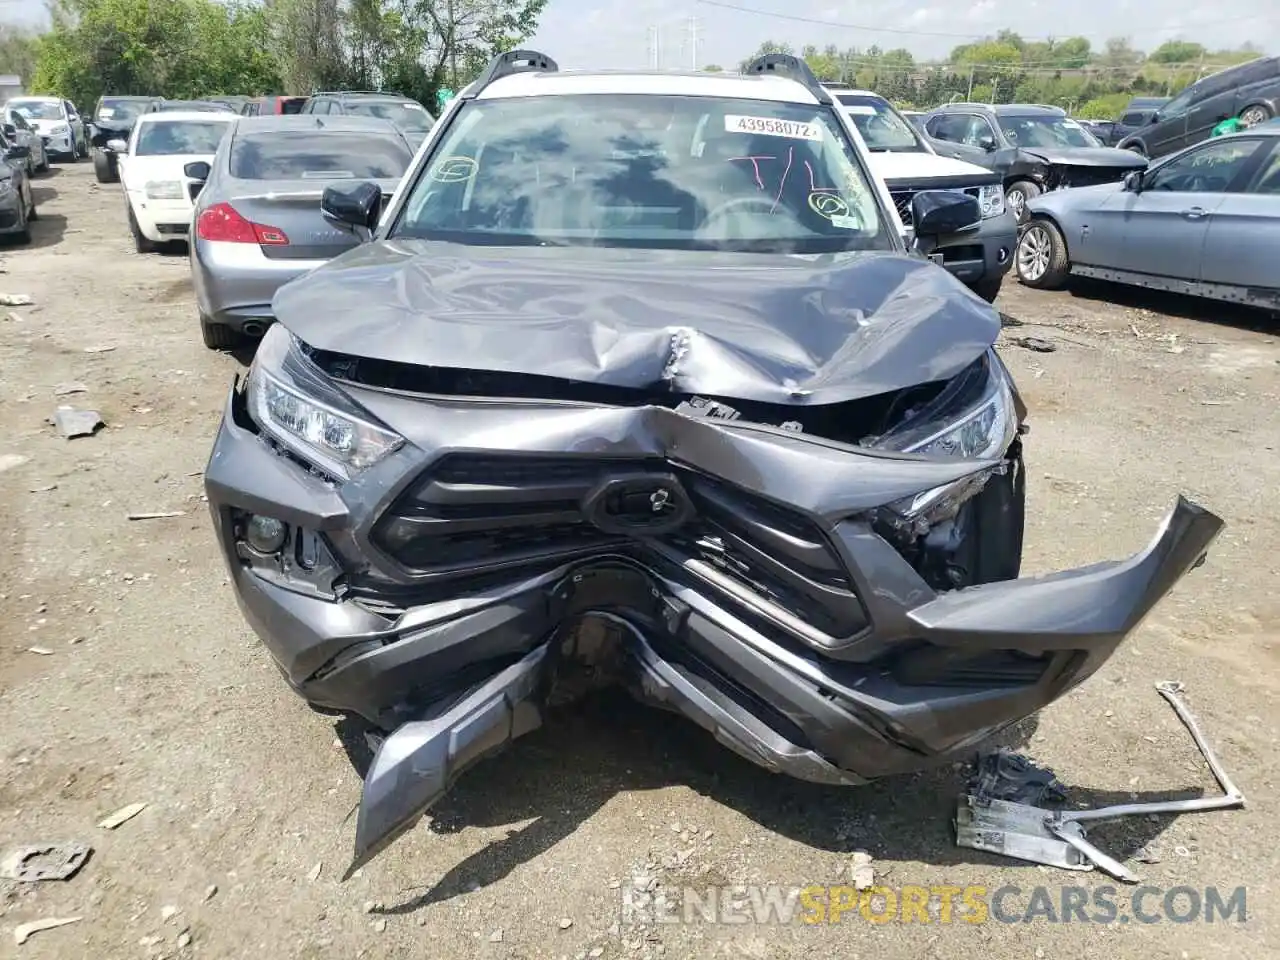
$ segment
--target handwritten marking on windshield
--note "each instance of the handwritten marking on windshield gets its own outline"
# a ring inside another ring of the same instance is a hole
[[[449,183],[464,182],[475,177],[478,170],[478,163],[474,158],[465,156],[450,156],[441,159],[430,171],[429,176],[434,181],[442,183]]]

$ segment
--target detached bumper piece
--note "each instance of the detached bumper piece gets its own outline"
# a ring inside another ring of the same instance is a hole
[[[368,774],[357,830],[355,866],[365,863],[414,823],[466,768],[540,725],[545,709],[600,685],[621,684],[643,701],[688,717],[737,754],[770,771],[821,784],[848,785],[924,768],[966,754],[984,739],[1035,712],[1092,674],[1206,550],[1223,526],[1219,517],[1180,497],[1148,548],[1129,558],[1057,574],[948,590],[935,589],[883,519],[887,506],[989,474],[999,463],[930,460],[834,447],[804,438],[736,429],[655,407],[558,410],[529,416],[527,441],[585,453],[407,449],[342,485],[265,443],[233,392],[205,475],[209,504],[242,610],[292,688],[315,705],[360,715],[388,733]],[[473,409],[466,416],[466,443],[512,442],[510,412]],[[605,436],[619,453],[598,453]]]
[[[1139,883],[1141,878],[1087,840],[1083,823],[1113,820],[1127,816],[1199,812],[1243,808],[1246,798],[1226,773],[1181,696],[1183,684],[1164,680],[1155,687],[1178,714],[1223,792],[1220,796],[1180,800],[1130,803],[1083,810],[1048,809],[1043,803],[1059,804],[1066,798],[1052,774],[1015,755],[1001,752],[983,757],[979,779],[959,801],[955,819],[957,845],[1071,870],[1091,871],[1095,866],[1125,883]]]

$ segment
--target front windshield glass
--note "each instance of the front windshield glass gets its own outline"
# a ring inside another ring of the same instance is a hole
[[[104,120],[126,120],[133,119],[142,114],[150,101],[114,98],[103,98],[98,110],[97,118]]]
[[[153,121],[145,124],[140,132],[135,155],[140,156],[158,156],[191,154],[202,155],[215,153],[223,136],[228,128],[228,121],[212,120],[206,121],[176,120],[172,121]]]
[[[402,129],[427,133],[434,119],[423,107],[415,102],[391,101],[349,102],[347,109],[348,114],[373,117],[388,120]]]
[[[925,152],[909,122],[895,111],[888,102],[878,97],[855,95],[836,95],[839,101],[852,120],[870,151],[875,152]]]
[[[8,101],[10,108],[16,110],[29,120],[64,120],[63,107],[59,101],[15,100]]]
[[[1004,115],[997,118],[1006,137],[1017,146],[1028,147],[1097,147],[1103,145],[1077,122],[1066,117],[1041,115]]]
[[[763,101],[651,95],[577,95],[468,102],[456,116],[415,185],[390,235],[478,244],[553,244],[678,249],[716,249],[800,253],[893,248],[891,234],[881,220],[872,187],[854,159],[853,149],[830,108]]]

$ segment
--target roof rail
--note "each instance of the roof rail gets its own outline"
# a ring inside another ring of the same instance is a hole
[[[512,50],[494,57],[489,63],[467,92],[461,95],[464,99],[474,99],[489,85],[502,77],[525,72],[558,72],[559,68],[555,61],[548,56],[539,52],[530,50]]]
[[[386,90],[351,90],[317,91],[309,96],[338,96],[351,94],[364,95],[380,95],[396,97],[403,97],[404,95],[396,91]]]
[[[822,85],[807,63],[802,59],[792,55],[777,53],[769,53],[761,56],[750,62],[743,70],[743,74],[758,73],[774,73],[788,77],[800,83],[811,93],[820,104],[829,105],[834,103],[830,93]]]

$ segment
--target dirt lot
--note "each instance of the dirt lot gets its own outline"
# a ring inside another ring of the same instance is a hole
[[[1000,306],[1025,325],[1006,329],[1004,351],[1031,404],[1029,572],[1124,555],[1145,545],[1178,491],[1200,499],[1229,522],[1215,549],[1096,678],[1025,726],[1015,741],[1057,771],[1083,801],[1214,789],[1210,776],[1152,683],[1184,679],[1194,708],[1251,802],[1248,811],[1134,821],[1093,832],[1102,847],[1123,856],[1147,844],[1159,862],[1131,864],[1155,887],[1247,887],[1249,922],[872,924],[850,912],[838,925],[620,924],[621,891],[639,874],[666,888],[752,883],[794,886],[847,882],[853,850],[868,850],[883,884],[1021,886],[1005,912],[1021,915],[1033,885],[1112,886],[1106,877],[1031,867],[953,847],[948,821],[965,770],[949,768],[853,791],[827,791],[769,776],[728,754],[691,726],[608,697],[576,709],[465,778],[435,816],[343,886],[363,757],[358,736],[292,697],[238,614],[209,530],[200,475],[237,360],[205,351],[199,339],[185,255],[134,255],[117,186],[98,187],[84,162],[38,180],[41,218],[31,247],[4,249],[0,292],[30,294],[35,305],[0,309],[0,663],[0,844],[82,839],[96,852],[70,882],[0,885],[1,953],[33,958],[228,957],[810,957],[815,950],[840,957],[1203,958],[1280,956],[1280,915],[1271,899],[1279,872],[1280,601],[1275,598],[1280,532],[1280,328],[1228,309],[1130,294],[1120,306],[1100,300],[1115,289],[1038,296],[1011,284]],[[91,438],[64,440],[46,420],[64,402],[99,409],[107,426]],[[10,928],[44,916],[82,918],[15,947]],[[137,801],[147,808],[113,832],[96,825],[105,815]],[[1049,339],[1057,351],[1036,353],[1012,343],[1019,335]],[[182,517],[130,522],[129,512],[179,510]],[[58,398],[55,387],[75,380],[88,392]]]

